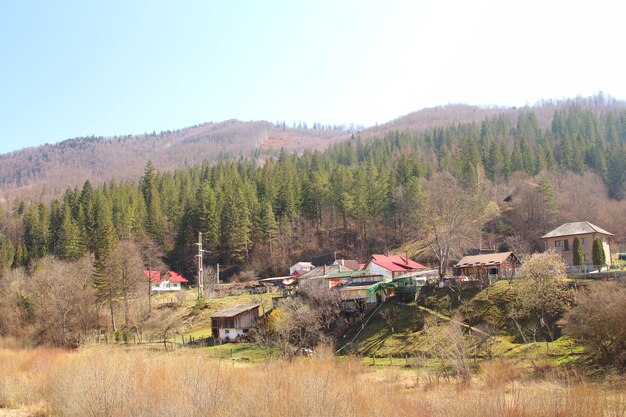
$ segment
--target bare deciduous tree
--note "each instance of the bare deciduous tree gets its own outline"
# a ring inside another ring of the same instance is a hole
[[[572,294],[565,284],[565,265],[560,255],[554,252],[549,251],[536,254],[527,259],[520,271],[521,278],[516,288],[516,298],[509,312],[509,316],[513,321],[522,338],[526,343],[530,340],[535,341],[539,338],[547,341],[555,339],[557,330],[556,323],[569,308],[573,300]]]
[[[414,234],[418,239],[422,239],[437,260],[440,280],[445,276],[452,256],[463,256],[463,250],[474,244],[480,235],[480,231],[482,211],[480,202],[473,197],[472,193],[461,188],[451,176],[438,176],[427,182],[424,187],[425,191],[424,196],[414,210]]]
[[[398,307],[394,305],[390,305],[383,309],[379,314],[383,319],[389,327],[391,331],[391,333],[395,333],[394,324],[395,321],[398,316],[400,311]]]
[[[576,305],[566,316],[567,325],[564,330],[585,345],[596,360],[602,364],[613,364],[623,369],[626,368],[626,284],[615,282],[597,282],[590,285],[588,289],[583,289],[577,297]]]
[[[129,303],[131,298],[136,298],[139,293],[141,285],[144,280],[143,269],[143,263],[138,249],[134,243],[130,241],[120,241],[112,253],[107,263],[106,277],[107,289],[109,293],[109,308],[111,314],[115,314],[113,306],[117,303],[117,298],[121,296],[124,310],[124,323],[126,328],[130,327]]]

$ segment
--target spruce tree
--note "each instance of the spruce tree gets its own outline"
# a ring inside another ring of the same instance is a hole
[[[64,260],[76,260],[82,257],[86,251],[85,243],[81,235],[81,231],[76,221],[72,218],[71,209],[67,204],[63,211],[63,216],[59,231],[57,250],[56,253],[58,257]]]
[[[258,222],[257,227],[260,240],[267,245],[271,256],[273,253],[273,243],[276,239],[278,235],[278,225],[270,201],[262,201],[261,206],[260,213],[258,217]]]
[[[11,268],[14,262],[15,254],[15,249],[13,243],[5,236],[0,236],[0,277],[5,272]]]

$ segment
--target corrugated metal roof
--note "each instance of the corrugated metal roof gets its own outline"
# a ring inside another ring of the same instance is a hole
[[[302,275],[299,278],[304,280],[312,278],[325,277],[326,275],[333,274],[339,272],[346,272],[348,269],[345,267],[338,265],[329,265],[324,267],[325,266],[316,267]]]
[[[254,304],[250,305],[237,305],[220,311],[215,313],[210,316],[211,318],[230,317],[234,317],[247,311],[251,310],[260,306],[259,304]]]
[[[357,271],[343,271],[339,272],[339,271],[327,274],[325,277],[328,278],[353,278],[358,277],[369,276],[370,274],[366,271],[359,270]]]
[[[594,225],[587,221],[583,221],[581,222],[576,222],[566,223],[553,230],[542,237],[542,239],[564,236],[580,235],[581,234],[597,233],[606,235],[611,236],[615,235],[599,227]]]
[[[488,266],[493,265],[498,265],[504,262],[511,255],[516,256],[511,252],[500,252],[502,253],[488,254],[477,255],[471,256],[467,256],[461,259],[455,266],[456,267]]]
[[[343,259],[338,259],[332,264],[335,265],[340,265],[344,267],[348,268],[352,270],[357,270],[361,269],[359,262],[357,260]]]
[[[424,270],[429,269],[424,266],[406,257],[398,255],[389,255],[373,254],[370,261],[390,271],[395,272],[407,272],[413,270]]]

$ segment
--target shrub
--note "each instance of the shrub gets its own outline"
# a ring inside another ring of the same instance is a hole
[[[588,289],[583,289],[579,292],[576,305],[566,316],[567,323],[565,329],[566,333],[579,340],[588,350],[597,363],[614,365],[626,370],[626,285],[615,282],[597,282],[589,285]]]

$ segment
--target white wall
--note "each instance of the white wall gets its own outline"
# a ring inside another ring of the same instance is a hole
[[[151,291],[161,292],[168,291],[180,291],[182,288],[180,283],[170,283],[170,281],[161,281],[158,285],[156,284],[151,284]]]
[[[300,270],[309,271],[313,268],[309,265],[305,265],[300,262],[293,265],[289,268],[289,272],[291,276],[295,271]]]
[[[388,282],[392,280],[392,272],[387,269],[382,267],[375,263],[370,261],[366,268],[369,274],[374,275],[381,275],[384,277],[383,281]]]
[[[227,338],[227,336],[230,340],[234,340],[236,337],[245,335],[247,333],[244,333],[243,329],[234,329],[230,328],[230,329],[221,328],[220,330],[219,328],[219,338],[223,340]]]

